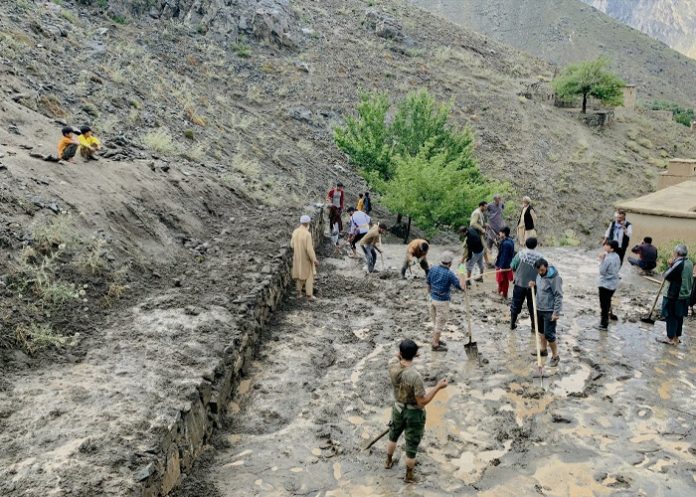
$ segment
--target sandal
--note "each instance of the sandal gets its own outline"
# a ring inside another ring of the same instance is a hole
[[[431,344],[431,350],[434,352],[446,352],[449,350],[448,349],[441,341],[440,344],[437,346],[432,346]]]
[[[655,338],[656,343],[660,343],[668,345],[672,345],[672,346],[676,345],[676,344],[667,339],[661,338]]]

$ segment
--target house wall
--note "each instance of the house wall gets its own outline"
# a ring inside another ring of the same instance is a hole
[[[633,213],[629,211],[626,218],[633,224],[633,236],[631,242],[631,246],[638,243],[646,236],[652,236],[655,245],[662,245],[677,240],[683,241],[689,244],[696,244],[696,218],[683,218],[660,216],[648,214]]]

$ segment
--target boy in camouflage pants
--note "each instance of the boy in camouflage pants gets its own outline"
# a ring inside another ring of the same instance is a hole
[[[416,454],[424,432],[426,416],[424,408],[435,396],[437,392],[447,386],[447,379],[443,378],[437,384],[426,392],[423,381],[420,375],[412,366],[413,360],[418,354],[418,345],[411,340],[407,339],[401,341],[396,359],[392,360],[389,365],[389,373],[394,391],[395,402],[392,411],[387,452],[386,468],[392,468],[394,464],[393,457],[400,434],[405,433],[406,471],[405,481],[410,483],[415,481],[413,472],[416,462]]]

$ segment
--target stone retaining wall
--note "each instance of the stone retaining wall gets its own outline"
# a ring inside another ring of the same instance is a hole
[[[236,302],[245,302],[247,314],[241,319],[239,329],[230,331],[233,342],[226,347],[224,357],[202,377],[194,395],[187,400],[187,404],[169,426],[163,428],[156,447],[152,449],[152,460],[137,470],[133,476],[140,486],[135,493],[135,497],[158,497],[166,495],[179,484],[182,473],[188,471],[209,440],[215,428],[219,426],[227,405],[235,393],[245,365],[253,358],[260,334],[280,302],[291,280],[292,249],[285,247],[272,260],[271,269],[263,283],[249,294],[240,297]],[[321,207],[312,207],[307,209],[312,217],[311,230],[316,247],[323,239],[324,221]]]

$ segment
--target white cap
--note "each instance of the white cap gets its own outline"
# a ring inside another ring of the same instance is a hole
[[[441,262],[445,264],[451,264],[453,260],[453,255],[451,252],[447,251],[442,254],[441,258]]]
[[[301,216],[300,221],[301,224],[308,224],[312,221],[311,220],[310,216],[306,215],[302,215],[304,216]]]

